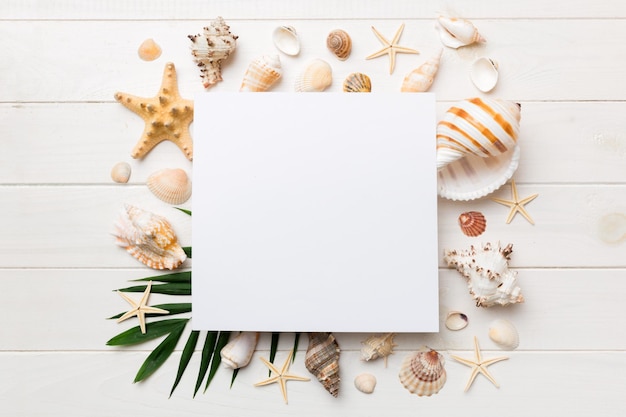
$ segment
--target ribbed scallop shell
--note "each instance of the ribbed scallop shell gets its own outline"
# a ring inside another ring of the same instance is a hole
[[[371,81],[369,77],[365,74],[361,73],[350,73],[346,78],[343,83],[343,92],[371,92]]]
[[[398,345],[393,343],[393,340],[396,335],[394,332],[381,335],[374,335],[369,337],[364,341],[360,343],[364,346],[361,349],[361,360],[368,361],[383,357],[386,359],[386,357],[393,353],[393,348]]]
[[[440,38],[442,42],[445,46],[457,49],[457,48],[479,42],[485,42],[485,40],[479,33],[476,27],[468,20],[457,18],[453,18],[444,16],[440,16],[437,21],[436,28],[439,32]]]
[[[309,333],[309,343],[305,357],[305,366],[322,384],[327,391],[335,397],[337,397],[339,388],[339,364],[340,348],[332,333],[320,332],[322,333]]]
[[[340,60],[346,60],[349,56],[351,52],[352,44],[351,38],[347,32],[343,30],[339,29],[335,29],[329,33],[326,42],[328,49]]]
[[[181,204],[185,202],[191,197],[192,189],[191,182],[186,172],[181,169],[162,169],[150,175],[147,180],[147,185],[149,189],[156,197],[165,202],[171,204]]]
[[[230,33],[230,28],[225,22],[222,17],[218,17],[207,26],[203,28],[203,33],[195,35],[187,35],[192,42],[191,51],[194,60],[200,69],[204,87],[208,88],[222,80],[221,71],[221,64],[223,60],[227,59],[236,48],[236,41],[239,37]]]
[[[458,222],[461,229],[463,233],[467,236],[472,237],[476,237],[481,235],[486,229],[486,220],[484,216],[481,212],[475,211],[468,211],[470,212],[465,212],[459,215]]]
[[[249,65],[244,75],[239,92],[263,92],[269,90],[281,77],[283,72],[280,59],[277,55],[266,55],[254,59]]]
[[[296,77],[295,84],[295,92],[321,92],[331,85],[332,81],[332,68],[327,62],[321,59],[315,59],[309,63],[305,69]]]
[[[429,396],[438,393],[445,384],[447,376],[444,366],[445,362],[444,357],[435,350],[430,349],[423,351],[419,351],[407,356],[402,364],[399,376],[401,382],[404,387],[411,392],[419,396]]]
[[[508,350],[515,350],[519,345],[519,335],[517,330],[511,322],[505,319],[497,319],[489,324],[488,333],[490,339],[503,349]]]
[[[220,352],[221,359],[225,366],[235,369],[239,369],[248,365],[254,353],[259,337],[259,332],[242,332],[225,345]]]
[[[117,162],[113,167],[111,171],[111,177],[114,182],[119,183],[128,183],[131,173],[131,165],[126,162]]]
[[[149,267],[156,269],[174,269],[181,265],[187,257],[179,243],[176,235],[171,225],[165,218],[131,205],[125,205],[125,211],[116,224],[114,234],[117,244],[123,247],[134,257]]]
[[[401,92],[426,92],[431,86],[438,71],[442,50],[439,54],[429,59],[419,67],[407,74],[404,79],[401,88]]]

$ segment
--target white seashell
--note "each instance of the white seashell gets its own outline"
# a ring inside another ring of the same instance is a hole
[[[377,380],[375,376],[371,374],[367,373],[363,373],[356,376],[354,380],[355,387],[360,391],[364,393],[369,394],[373,392],[375,388]]]
[[[327,62],[321,59],[315,59],[309,63],[302,73],[297,76],[295,83],[295,92],[321,92],[331,85],[332,81],[332,68]]]
[[[117,244],[125,248],[127,252],[146,265],[155,269],[174,269],[181,265],[187,257],[179,243],[176,235],[171,225],[165,218],[130,205],[125,205],[125,211],[116,224],[114,234]]]
[[[468,324],[468,317],[463,313],[456,311],[452,311],[448,313],[445,321],[445,325],[449,330],[456,331],[464,329]]]
[[[300,41],[296,31],[294,27],[288,26],[280,26],[275,28],[272,35],[272,39],[274,44],[277,49],[287,55],[294,56],[298,55],[300,51]]]
[[[404,79],[401,88],[401,92],[424,92],[429,89],[434,81],[435,76],[438,71],[442,51],[440,51],[438,55],[431,58],[419,67],[407,74]]]
[[[221,64],[223,60],[227,59],[236,48],[236,43],[238,36],[234,35],[230,32],[230,28],[221,17],[218,17],[207,26],[203,28],[203,33],[195,35],[187,35],[192,42],[191,51],[194,60],[200,69],[204,87],[208,88],[222,80],[221,71]]]
[[[251,62],[246,71],[240,87],[240,92],[261,92],[266,91],[274,85],[282,75],[282,68],[280,60],[277,54],[270,56],[266,55],[257,58]]]
[[[234,369],[238,369],[248,365],[254,353],[259,337],[259,332],[243,332],[228,342],[220,352],[220,355],[223,363],[228,367]]]
[[[181,204],[185,202],[191,197],[192,189],[191,182],[186,172],[181,169],[162,169],[150,175],[147,180],[147,185],[149,189],[156,197],[165,202],[171,204]]]
[[[446,382],[447,376],[444,366],[445,362],[443,355],[432,349],[425,350],[416,352],[407,356],[403,362],[399,375],[400,380],[403,386],[412,393],[422,396],[429,396],[438,393]]]
[[[131,173],[131,165],[126,162],[117,162],[113,167],[111,171],[111,177],[114,182],[119,183],[128,183]]]
[[[381,357],[385,357],[385,365],[387,362],[387,357],[393,353],[393,348],[398,346],[392,342],[396,335],[394,332],[381,335],[374,335],[369,337],[364,341],[360,343],[364,346],[361,349],[361,360],[366,361],[374,360]]]
[[[517,330],[511,322],[505,319],[496,319],[489,325],[488,334],[491,340],[503,349],[506,350],[515,350],[519,345],[519,335]]]
[[[472,44],[478,42],[485,42],[485,39],[479,34],[477,28],[469,21],[464,19],[441,16],[437,19],[436,28],[439,32],[440,38],[443,44],[448,47],[456,49],[460,47]]]
[[[474,85],[482,92],[489,92],[496,86],[498,79],[498,62],[486,57],[481,57],[473,61],[470,72],[470,78]]]
[[[347,59],[350,55],[352,46],[352,42],[350,37],[346,31],[339,29],[337,29],[330,32],[328,36],[326,41],[327,47],[339,60],[343,61]]]

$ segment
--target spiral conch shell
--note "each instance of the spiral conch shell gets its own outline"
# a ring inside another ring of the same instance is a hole
[[[127,252],[146,265],[155,269],[166,269],[173,270],[182,264],[187,256],[178,242],[177,237],[171,225],[165,218],[131,205],[126,205],[124,213],[115,226],[116,243],[125,248]]]
[[[343,83],[343,92],[371,92],[371,82],[370,78],[366,74],[360,73],[350,73],[346,78]]]
[[[440,38],[443,44],[448,47],[455,49],[475,43],[480,42],[485,42],[485,40],[479,33],[476,27],[468,20],[457,18],[453,18],[444,16],[440,16],[437,21],[436,28],[439,32]]]
[[[230,28],[225,22],[222,17],[218,17],[207,26],[203,28],[203,33],[195,35],[187,35],[192,42],[191,50],[194,60],[200,68],[203,85],[207,89],[222,80],[221,71],[221,64],[223,60],[227,59],[236,48],[236,41],[239,37],[230,33]]]
[[[396,334],[394,333],[388,333],[383,335],[374,335],[369,337],[364,341],[362,343],[363,347],[361,349],[361,360],[367,361],[374,360],[381,357],[385,357],[385,366],[387,363],[387,357],[393,353],[393,348],[398,346],[392,342]]]
[[[407,74],[404,79],[401,88],[401,92],[426,92],[431,86],[434,81],[435,76],[438,71],[442,50],[439,54],[431,58],[419,67]]]
[[[259,337],[259,332],[243,332],[228,342],[220,352],[222,362],[228,367],[234,369],[238,369],[248,365],[254,353]]]
[[[430,396],[439,392],[445,384],[447,376],[444,366],[445,362],[443,355],[432,349],[425,349],[407,356],[401,366],[399,377],[403,386],[412,393],[421,396]]]
[[[281,77],[283,72],[279,56],[277,55],[266,55],[255,58],[249,65],[244,75],[239,92],[263,92],[269,90]]]
[[[352,42],[350,37],[346,31],[339,29],[337,29],[330,32],[327,38],[327,47],[338,59],[343,61],[347,59],[350,55],[352,46]]]
[[[327,62],[321,59],[313,59],[307,66],[296,78],[295,83],[295,92],[321,92],[331,85],[332,81],[332,68]]]
[[[309,343],[305,357],[305,367],[320,381],[324,387],[332,396],[337,397],[339,389],[339,364],[340,348],[332,333],[321,332],[315,333],[309,333]]]

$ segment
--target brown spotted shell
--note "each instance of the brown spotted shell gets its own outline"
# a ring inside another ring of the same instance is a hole
[[[203,28],[203,33],[195,35],[187,35],[192,42],[191,51],[194,60],[200,69],[204,88],[209,88],[218,82],[222,81],[221,68],[222,61],[227,59],[236,48],[236,43],[238,36],[231,33],[230,28],[226,23],[222,17],[217,17],[207,26]]]
[[[337,29],[330,32],[327,38],[327,46],[330,51],[340,60],[346,60],[349,56],[351,52],[352,42],[350,37],[346,31],[339,29]]]
[[[371,92],[371,81],[369,77],[365,74],[361,73],[350,73],[346,78],[343,83],[343,92]]]
[[[385,358],[393,353],[393,347],[398,346],[392,342],[396,334],[394,333],[388,333],[383,335],[375,335],[368,337],[365,341],[361,342],[363,346],[361,349],[361,360],[368,361],[383,357]]]
[[[332,333],[323,332],[309,333],[309,343],[305,357],[305,366],[322,384],[327,391],[335,397],[337,397],[339,388],[339,364],[340,348]]]
[[[443,355],[432,349],[419,351],[409,355],[405,358],[400,370],[399,377],[402,384],[408,391],[419,396],[429,396],[440,391],[446,382],[447,376],[444,366],[445,362]]]
[[[481,212],[475,211],[468,211],[470,212],[465,212],[459,215],[458,222],[462,232],[467,236],[472,237],[476,237],[481,235],[486,229],[486,220],[484,216]]]

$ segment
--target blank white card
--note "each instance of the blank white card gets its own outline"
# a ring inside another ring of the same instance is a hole
[[[358,93],[212,93],[195,97],[192,240],[193,326],[197,330],[377,332],[438,332],[438,270],[436,168],[435,161],[435,98],[429,93],[368,94]]]

